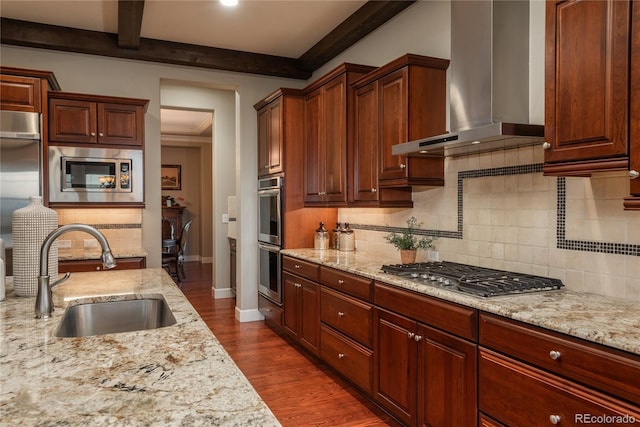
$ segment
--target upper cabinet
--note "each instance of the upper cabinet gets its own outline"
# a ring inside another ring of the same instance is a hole
[[[631,209],[640,210],[640,113],[640,5],[637,1],[633,3],[632,19],[633,25],[632,29],[631,48],[631,56],[630,117],[630,175],[631,179],[630,190],[631,195],[625,199],[624,205],[626,209]]]
[[[379,206],[411,206],[411,185],[442,186],[444,182],[444,160],[443,156],[431,157],[392,156],[391,146],[446,132],[446,70],[449,64],[449,60],[407,54],[390,63],[371,72],[355,83],[355,134],[353,144],[353,204],[373,202]]]
[[[144,116],[147,100],[58,92],[49,94],[49,144],[54,145],[58,143],[73,144],[98,144],[108,146],[127,146],[131,148],[142,148],[144,144]]]
[[[0,67],[0,109],[4,110],[42,113],[47,108],[43,108],[43,103],[46,103],[47,95],[47,90],[59,90],[58,82],[52,72],[35,70],[22,69],[10,67]]]
[[[283,144],[282,123],[284,119],[282,109],[282,95],[278,97],[265,105],[260,104],[256,106],[258,117],[258,176],[261,177],[283,172]]]
[[[304,89],[304,135],[305,205],[326,205],[335,206],[346,205],[348,201],[347,181],[348,171],[348,151],[352,138],[353,90],[350,85],[365,74],[373,70],[373,67],[351,64],[343,64]]]
[[[588,175],[592,172],[610,170],[628,170],[630,154],[629,133],[630,115],[629,109],[630,87],[630,67],[631,2],[618,0],[598,1],[553,0],[546,3],[546,46],[545,105],[546,109],[545,128],[545,174],[560,175]],[[633,147],[637,150],[637,141]]]

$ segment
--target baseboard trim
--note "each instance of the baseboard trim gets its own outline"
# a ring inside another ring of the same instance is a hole
[[[260,321],[264,320],[264,316],[260,313],[258,309],[244,310],[240,310],[236,305],[235,312],[235,318],[240,322],[245,322]]]
[[[231,288],[221,288],[223,289],[214,288],[213,291],[213,295],[214,299],[234,298]]]

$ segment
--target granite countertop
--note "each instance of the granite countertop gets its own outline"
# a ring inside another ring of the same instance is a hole
[[[620,299],[562,289],[562,290],[487,298],[477,297],[422,284],[381,272],[381,265],[397,263],[388,257],[381,257],[365,252],[342,252],[334,250],[294,249],[282,250],[282,255],[288,255],[356,274],[403,288],[523,322],[635,354],[640,356],[640,303],[627,301]],[[399,259],[399,255],[395,254],[395,259]]]
[[[101,260],[101,249],[99,248],[79,249],[58,248],[58,261],[81,260]],[[119,248],[111,250],[115,258],[147,257],[148,253],[142,248]]]
[[[55,309],[52,317],[46,320],[34,318],[35,298],[17,298],[8,284],[6,301],[0,302],[0,416],[2,425],[135,426],[196,425],[207,426],[280,426],[271,412],[194,309],[162,268],[74,273],[68,281],[61,284],[53,290]],[[76,338],[57,338],[55,333],[67,305],[77,299],[131,299],[135,295],[155,294],[163,294],[177,321],[175,325],[158,329]]]

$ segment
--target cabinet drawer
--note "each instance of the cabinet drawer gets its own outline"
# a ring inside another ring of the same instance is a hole
[[[323,287],[321,294],[321,321],[333,327],[351,338],[368,347],[372,347],[372,306],[343,295]]]
[[[323,360],[347,378],[351,380],[368,394],[371,394],[372,369],[373,365],[372,351],[364,347],[323,325],[321,327],[321,356]]]
[[[413,319],[446,331],[469,340],[475,341],[477,336],[477,311],[473,309],[412,292],[379,283],[375,283],[375,305],[400,313]]]
[[[283,269],[303,277],[316,281],[318,280],[320,267],[318,264],[313,263],[287,256],[283,256]]]
[[[359,277],[354,275],[330,268],[322,267],[320,271],[320,281],[324,284],[330,287],[350,295],[368,302],[372,302],[372,280],[370,279]]]
[[[640,404],[640,358],[610,349],[603,348],[594,344],[588,344],[572,338],[492,315],[482,313],[480,317],[480,344],[484,346],[504,353],[542,368]]]
[[[260,313],[265,316],[265,320],[272,323],[278,327],[282,327],[282,308],[274,303],[259,295],[258,305]]]
[[[68,260],[64,261],[59,261],[58,268],[61,273],[72,272],[84,272],[99,271],[103,270],[103,265],[101,261],[95,260]],[[113,268],[117,270],[142,269],[146,267],[146,257],[135,257],[131,258],[116,258],[116,267]]]
[[[633,424],[633,422],[622,422],[623,417],[632,417],[640,421],[640,411],[638,407],[537,369],[487,350],[481,349],[479,361],[479,409],[484,413],[507,425],[514,426],[541,426],[555,424],[566,426],[593,424],[594,417],[621,417],[617,423],[611,418],[596,425]],[[586,421],[590,416],[592,421]]]

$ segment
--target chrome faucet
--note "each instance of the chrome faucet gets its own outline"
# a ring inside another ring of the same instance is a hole
[[[83,231],[90,234],[97,239],[101,246],[102,250],[101,258],[104,269],[114,268],[116,264],[109,245],[104,235],[98,230],[90,225],[82,224],[68,224],[60,227],[50,233],[43,242],[40,253],[40,275],[38,278],[38,289],[35,306],[35,318],[46,318],[50,317],[54,309],[52,295],[52,289],[69,278],[70,273],[66,273],[63,278],[58,280],[51,284],[48,269],[48,261],[50,248],[54,241],[61,235],[69,231]]]

